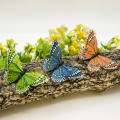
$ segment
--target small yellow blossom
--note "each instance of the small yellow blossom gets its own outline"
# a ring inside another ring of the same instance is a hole
[[[116,45],[119,44],[120,44],[120,39],[117,38],[120,36],[115,36],[114,40],[113,40]]]
[[[32,55],[29,55],[29,58],[32,59]]]
[[[76,48],[74,46],[70,46],[69,50],[70,48],[70,55],[75,55],[76,53]]]
[[[64,36],[64,32],[62,30],[60,33],[61,36]]]
[[[30,53],[30,51],[32,48],[32,46],[29,46],[26,52],[29,53]]]
[[[7,45],[11,43],[12,46],[13,42],[13,39],[8,39],[7,41],[6,39]]]
[[[73,39],[72,44],[76,49],[78,46],[78,42],[75,40],[74,41]]]
[[[115,36],[112,40],[113,44],[114,43],[116,47],[117,50],[120,44],[120,39],[117,38],[120,36]]]
[[[35,46],[28,43],[26,44],[28,45],[24,46],[24,48],[27,54],[34,53],[36,47]]]
[[[117,35],[115,35],[115,39],[118,39],[120,37]]]
[[[79,30],[77,33],[78,38],[81,39],[82,39],[83,33],[84,35],[83,31]]]
[[[59,34],[62,36],[64,36],[64,31],[62,30],[63,29],[59,27],[55,29],[59,32]]]
[[[3,45],[7,48],[8,48],[8,45]]]
[[[3,49],[4,48],[4,44],[3,46],[1,42],[0,45],[0,49]]]
[[[18,43],[13,43],[13,45],[18,45]]]
[[[37,41],[37,43],[41,43],[39,42],[44,40],[42,38],[41,39],[40,37]]]
[[[87,37],[84,33],[84,32],[80,30],[80,31],[77,32],[77,35],[79,39],[86,39]]]
[[[7,49],[2,49],[2,53],[3,57],[6,57],[7,53]]]
[[[29,48],[30,44],[28,43],[26,43],[27,45],[23,47],[25,48]]]
[[[31,53],[35,53],[34,52],[36,48],[35,46],[32,46],[31,51]]]
[[[83,25],[81,23],[79,26],[78,24],[74,30],[75,32],[80,31],[80,30]]]
[[[54,40],[57,40],[57,36],[53,34],[54,35],[51,35],[52,42]]]
[[[60,32],[63,30],[59,27],[55,29],[59,32]]]

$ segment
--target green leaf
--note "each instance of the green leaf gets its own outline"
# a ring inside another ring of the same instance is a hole
[[[7,67],[6,62],[6,58],[4,58],[0,57],[0,61],[1,65],[0,63],[0,69],[8,68]]]

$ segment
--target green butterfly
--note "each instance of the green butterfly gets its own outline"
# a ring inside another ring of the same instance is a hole
[[[14,51],[8,51],[7,54],[7,63],[8,69],[6,72],[5,70],[4,79],[6,83],[10,83],[17,82],[16,87],[16,91],[20,94],[25,92],[30,89],[28,88],[31,86],[36,86],[43,83],[48,81],[47,77],[39,73],[35,72],[26,72],[27,70],[22,68],[22,66],[19,58],[17,54],[16,55]]]

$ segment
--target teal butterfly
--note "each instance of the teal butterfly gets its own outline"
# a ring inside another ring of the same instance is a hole
[[[43,83],[48,81],[47,77],[39,73],[35,72],[26,72],[27,70],[22,68],[22,66],[19,58],[17,54],[16,55],[14,51],[8,51],[7,54],[7,64],[8,68],[6,72],[5,70],[4,79],[6,83],[10,83],[17,82],[16,87],[16,91],[20,94],[25,92],[30,89],[28,88],[31,86],[36,86]]]

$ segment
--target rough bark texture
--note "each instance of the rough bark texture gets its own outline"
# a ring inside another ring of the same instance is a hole
[[[5,70],[1,70],[0,73],[0,110],[2,110],[16,105],[20,105],[37,100],[39,100],[47,98],[55,98],[59,96],[71,93],[80,91],[81,92],[89,90],[92,90],[100,92],[106,90],[106,89],[111,87],[120,83],[120,50],[113,50],[115,51],[101,53],[101,55],[108,57],[113,60],[118,64],[118,68],[115,70],[105,70],[103,69],[98,72],[92,73],[94,72],[89,72],[86,67],[89,61],[80,61],[77,56],[64,57],[63,60],[65,64],[71,66],[75,67],[80,70],[83,74],[84,77],[80,79],[67,79],[63,82],[59,83],[54,83],[50,78],[52,72],[46,72],[42,69],[43,61],[45,60],[41,60],[38,62],[33,62],[25,64],[23,64],[23,68],[26,66],[28,69],[28,71],[32,71],[41,73],[47,76],[49,80],[47,83],[34,87],[30,87],[30,90],[25,93],[21,95],[17,94],[15,90],[15,83],[10,84],[6,84],[3,80],[3,75]]]

